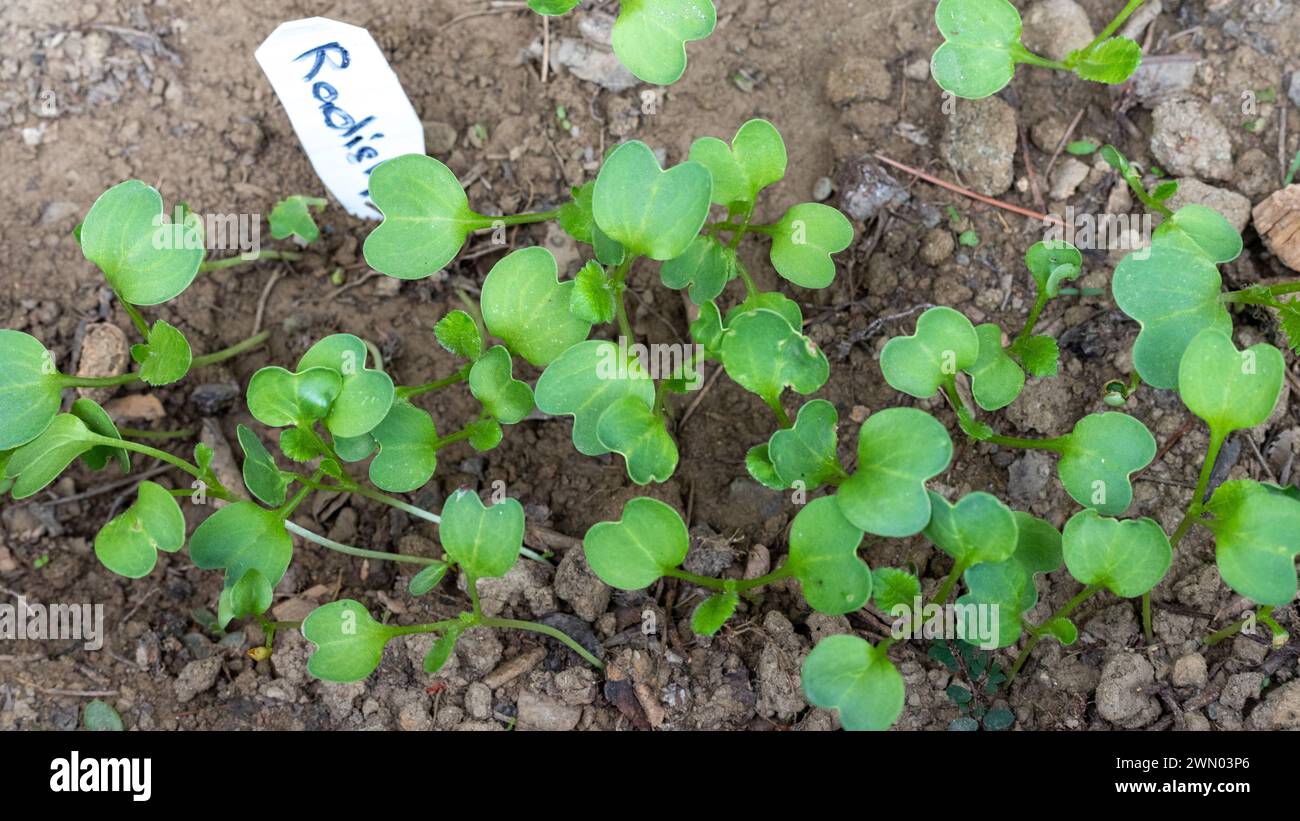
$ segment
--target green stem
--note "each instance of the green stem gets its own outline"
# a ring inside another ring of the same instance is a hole
[[[788,429],[792,427],[792,422],[780,401],[779,397],[770,399],[765,398],[764,401],[770,407],[777,417],[780,425],[783,429]]]
[[[467,365],[455,374],[416,386],[398,386],[396,393],[399,398],[409,398],[437,390],[465,381],[468,377],[471,366]]]
[[[299,525],[294,522],[286,520],[283,524],[287,530],[309,541],[337,552],[361,558],[427,565],[438,564],[439,560],[425,557],[404,555],[364,549],[341,543],[320,535]]]
[[[190,371],[221,362],[260,346],[270,338],[270,331],[262,331],[229,347],[204,355],[193,358],[190,367]]]
[[[751,276],[746,267],[737,259],[736,263],[737,271],[745,285],[746,291],[747,299],[754,299],[761,293]]]
[[[1021,331],[1013,341],[1010,347],[1014,349],[1022,345],[1030,336],[1037,322],[1049,299],[1046,293],[1040,292],[1036,296],[1035,303],[1028,316],[1025,324]]]
[[[1098,585],[1090,585],[1083,588],[1079,593],[1041,624],[1028,630],[1032,636],[1017,658],[1008,676],[1007,686],[1009,687],[1029,657],[1036,645],[1047,634],[1043,627],[1055,619],[1065,617],[1089,598],[1103,589]]]
[[[560,213],[559,208],[547,211],[523,213],[524,214],[496,216],[483,216],[477,223],[476,231],[492,228],[495,224],[500,223],[506,226],[512,226],[542,222],[557,218]]]
[[[1152,595],[1150,589],[1143,594],[1141,603],[1143,631],[1145,641],[1149,645],[1154,643],[1154,638],[1152,614]]]
[[[1250,619],[1243,619],[1210,634],[1203,639],[1203,643],[1209,648],[1221,642],[1238,634]]]
[[[1011,54],[1015,62],[1023,63],[1048,68],[1069,71],[1070,67],[1063,63],[1039,56],[1026,48],[1017,40],[1010,47]]]
[[[375,501],[397,508],[414,516],[439,525],[442,519],[439,515],[410,504],[376,490],[359,485],[351,487],[340,487],[335,489],[357,494]]]
[[[430,623],[426,623],[406,626],[386,626],[393,636],[427,633],[440,633],[462,622],[459,618],[453,618]]]
[[[967,568],[967,563],[963,561],[957,561],[939,589],[931,600],[930,604],[945,604],[958,580]]]
[[[630,269],[632,259],[628,259],[616,266],[611,278],[615,286],[616,302],[616,315],[620,333],[627,341],[629,347],[636,342],[627,312],[625,302],[626,278]]]
[[[139,372],[131,372],[115,376],[91,377],[59,374],[58,377],[61,387],[86,387],[90,388],[118,386],[140,381]]]
[[[1203,501],[1213,469],[1226,436],[1216,431],[1211,426],[1209,444],[1206,456],[1201,469],[1193,496],[1187,510],[1170,540],[1171,547],[1175,548],[1197,519],[1202,509]]]
[[[1088,52],[1113,35],[1119,28],[1142,4],[1145,0],[1130,0],[1125,7],[1083,51]]]
[[[163,440],[189,438],[195,434],[195,428],[185,428],[174,430],[157,431],[125,427],[119,427],[118,432],[124,437],[151,440]]]
[[[302,255],[300,252],[263,249],[256,256],[246,259],[242,256],[237,256],[220,259],[204,261],[199,267],[199,272],[205,272],[225,269],[251,263],[267,260],[276,260],[295,261],[301,259]]]
[[[119,439],[96,434],[92,434],[90,440],[94,444],[131,451],[154,458],[167,463],[179,469],[201,481],[206,481],[207,477],[198,467],[179,457],[165,451],[125,439]],[[207,487],[207,494],[228,501],[235,501],[234,497],[222,487]]]
[[[1259,297],[1260,287],[1245,289],[1223,293],[1218,299],[1221,303],[1251,302]],[[1294,281],[1275,284],[1262,289],[1272,297],[1300,292],[1300,281]]]
[[[525,621],[487,617],[480,617],[479,624],[489,627],[512,628],[546,635],[559,641],[575,652],[594,667],[600,670],[605,670],[605,665],[576,641],[561,631],[547,625]]]
[[[748,580],[729,580],[695,574],[680,568],[673,568],[665,572],[665,576],[677,578],[707,589],[722,591],[732,589],[739,594],[774,582],[792,575],[787,563],[782,566],[765,575]]]
[[[147,341],[150,335],[150,329],[148,324],[135,306],[128,302],[122,299],[120,295],[115,293],[119,302],[132,321],[140,335]]]

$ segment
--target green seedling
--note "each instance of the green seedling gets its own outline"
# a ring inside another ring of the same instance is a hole
[[[279,239],[294,237],[296,242],[306,245],[316,241],[320,232],[312,213],[311,208],[322,209],[327,205],[326,199],[294,195],[276,203],[268,217],[272,238]]]
[[[644,82],[665,85],[675,83],[684,72],[687,60],[686,43],[708,37],[716,26],[716,11],[712,0],[622,0],[613,28],[611,45],[617,57],[636,77]],[[528,5],[536,13],[547,16],[559,16],[567,13],[577,6],[581,0],[529,0]]]
[[[1142,4],[1143,0],[1131,0],[1089,45],[1072,52],[1062,61],[1051,60],[1032,52],[1021,43],[1021,17],[1009,0],[940,0],[935,13],[936,24],[945,41],[932,55],[931,73],[940,87],[961,98],[978,99],[997,93],[1013,79],[1016,65],[1021,63],[1072,72],[1083,79],[1113,85],[1126,81],[1140,65],[1142,55],[1139,45],[1128,38],[1113,36],[1123,22]]]

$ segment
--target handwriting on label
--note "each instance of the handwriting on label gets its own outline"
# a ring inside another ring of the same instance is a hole
[[[284,107],[294,129],[318,176],[338,201],[354,216],[376,219],[382,215],[368,202],[368,177],[381,162],[408,153],[424,154],[423,127],[400,82],[372,37],[365,29],[325,18],[316,17],[282,24],[256,49],[255,56]]]

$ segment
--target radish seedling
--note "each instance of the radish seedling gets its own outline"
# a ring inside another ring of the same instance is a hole
[[[1140,63],[1142,55],[1137,43],[1125,37],[1113,36],[1123,22],[1142,4],[1143,0],[1131,0],[1094,40],[1083,48],[1072,51],[1062,61],[1052,60],[1032,52],[1021,43],[1021,17],[1009,0],[940,0],[935,12],[936,25],[946,41],[932,54],[931,73],[941,88],[961,98],[978,99],[995,94],[1009,83],[1020,63],[1072,72],[1083,79],[1109,84],[1122,83],[1132,75]]]
[[[641,81],[668,86],[680,78],[686,67],[686,43],[708,37],[716,26],[716,11],[712,0],[622,0],[612,31],[612,47],[619,60]],[[577,6],[581,0],[529,0],[528,6],[540,15],[555,16],[566,14]]]

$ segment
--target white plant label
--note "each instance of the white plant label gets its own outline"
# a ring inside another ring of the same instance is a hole
[[[259,46],[254,55],[288,114],[291,123],[319,178],[349,213],[362,218],[379,219],[382,215],[369,203],[368,178],[373,169],[383,161],[408,153],[425,154],[423,127],[400,82],[368,30],[319,16],[283,23]]]

